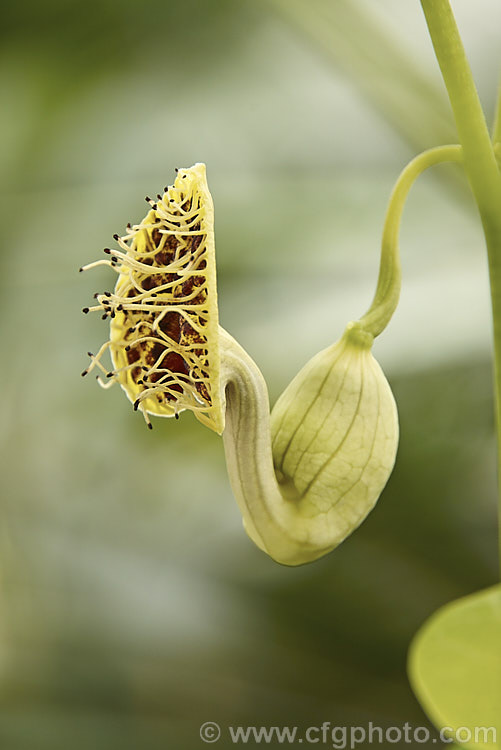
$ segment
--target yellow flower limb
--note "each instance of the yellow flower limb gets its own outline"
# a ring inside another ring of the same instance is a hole
[[[213,202],[207,185],[205,164],[196,164],[190,168],[177,170],[176,180],[154,199],[146,197],[149,211],[139,224],[128,224],[124,236],[113,235],[119,249],[104,248],[109,260],[100,260],[79,269],[84,270],[104,264],[110,266],[117,275],[114,291],[95,295],[97,304],[83,312],[100,311],[110,322],[110,338],[92,358],[83,376],[97,368],[107,379],[106,387],[118,382],[151,429],[150,415],[176,418],[183,410],[191,410],[202,423],[221,435],[224,428],[224,411],[220,405],[218,327]],[[109,351],[112,367],[105,368],[100,358]]]
[[[375,337],[379,335],[388,324],[398,304],[401,284],[401,273],[399,243],[399,236],[402,213],[410,190],[415,181],[426,169],[444,162],[460,162],[462,158],[462,150],[460,145],[447,145],[430,149],[416,156],[402,171],[395,185],[389,200],[384,226],[382,240],[380,268],[375,296],[370,308],[358,322],[361,328],[370,333]]]

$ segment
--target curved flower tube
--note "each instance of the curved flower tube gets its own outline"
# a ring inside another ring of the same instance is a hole
[[[249,537],[275,561],[289,566],[312,562],[333,549],[360,525],[375,504],[393,469],[398,443],[398,416],[390,386],[371,351],[373,340],[386,326],[397,305],[400,288],[398,231],[405,198],[415,178],[430,165],[461,158],[461,148],[452,146],[427,151],[411,162],[400,177],[391,198],[385,228],[378,285],[371,309],[357,322],[349,323],[341,339],[308,361],[281,396],[270,415],[267,387],[259,368],[237,342],[218,323],[212,198],[207,187],[204,164],[178,171],[175,183],[158,196],[144,220],[121,237],[115,236],[121,251],[104,250],[111,258],[87,265],[82,270],[106,263],[119,274],[114,291],[95,295],[98,304],[83,311],[100,310],[110,321],[110,338],[101,348],[83,375],[98,367],[109,382],[98,379],[103,388],[118,382],[151,428],[150,415],[172,417],[189,408],[201,422],[223,436],[229,477]],[[100,359],[109,348],[113,369],[107,370]]]
[[[329,552],[357,527],[373,507],[393,468],[398,440],[398,423],[396,407],[389,385],[371,352],[372,337],[350,323],[340,341],[316,355],[296,377],[278,400],[270,419],[266,384],[256,365],[234,339],[221,330],[221,348],[223,359],[222,380],[226,395],[226,426],[223,435],[229,476],[249,537],[262,549],[278,562],[289,565],[311,562]]]

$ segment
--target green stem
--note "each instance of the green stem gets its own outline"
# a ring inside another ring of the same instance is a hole
[[[494,123],[493,128],[493,132],[492,141],[495,146],[501,144],[501,78],[498,87],[498,93],[496,111]]]
[[[371,306],[367,313],[358,321],[358,325],[374,336],[379,335],[385,328],[389,322],[397,306],[400,293],[401,275],[399,244],[399,234],[402,215],[405,203],[412,185],[422,172],[431,167],[444,162],[457,162],[462,160],[461,148],[458,144],[434,148],[426,151],[414,158],[405,168],[400,175],[391,194],[386,215],[383,232],[379,276],[375,296]]]
[[[501,177],[482,108],[450,4],[448,0],[420,0],[436,55],[448,93],[455,119],[459,137],[463,150],[464,165],[479,211],[483,226],[488,253],[492,308],[493,315],[497,434],[498,438],[498,491],[500,507],[499,517],[501,522]],[[499,133],[499,116],[495,132]]]
[[[498,165],[501,170],[501,142],[498,142],[494,144],[494,150],[498,164]]]

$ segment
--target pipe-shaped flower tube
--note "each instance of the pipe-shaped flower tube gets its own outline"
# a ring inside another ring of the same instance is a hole
[[[309,361],[280,396],[270,416],[267,386],[259,369],[242,347],[218,324],[213,211],[203,163],[179,171],[174,184],[148,203],[151,208],[141,223],[128,227],[124,237],[113,236],[121,250],[104,249],[109,258],[84,266],[82,270],[106,263],[118,274],[114,291],[95,295],[98,304],[83,311],[101,311],[110,321],[110,338],[100,348],[83,375],[96,368],[106,375],[106,381],[97,378],[103,387],[119,383],[151,428],[150,415],[171,417],[189,409],[204,424],[223,436],[229,477],[249,537],[278,563],[297,565],[313,561],[335,548],[361,523],[374,506],[393,469],[398,443],[398,413],[389,385],[371,350],[374,339],[386,326],[396,307],[400,289],[398,230],[405,198],[415,178],[427,167],[442,161],[461,159],[459,146],[437,148],[415,158],[402,173],[390,200],[385,228],[378,285],[372,307],[359,321],[349,324],[341,338]],[[101,360],[108,350],[113,368],[108,370]]]

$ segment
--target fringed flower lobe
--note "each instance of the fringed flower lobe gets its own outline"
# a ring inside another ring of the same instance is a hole
[[[179,170],[174,184],[155,200],[147,199],[152,208],[140,224],[130,226],[124,237],[114,236],[120,251],[105,250],[111,259],[89,264],[84,270],[105,263],[119,273],[114,291],[96,295],[98,304],[89,310],[102,310],[105,318],[110,317],[110,339],[101,348],[86,372],[98,366],[112,383],[119,382],[136,409],[140,409],[150,427],[149,415],[172,417],[187,409],[192,410],[200,421],[220,434],[224,428],[224,414],[221,403],[219,376],[220,371],[213,210],[212,200],[206,182],[205,165],[197,164],[189,169]],[[108,348],[114,368],[109,373],[99,360]]]

